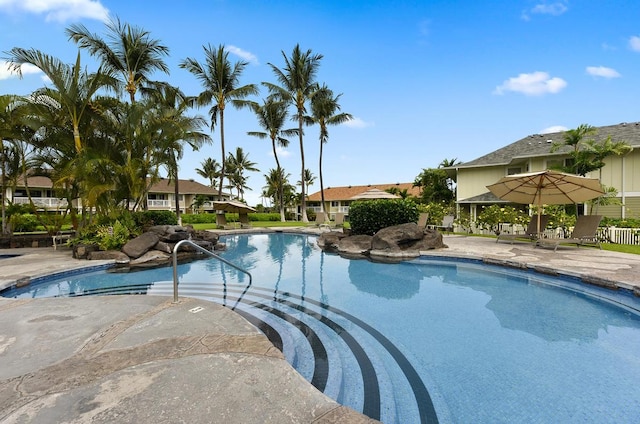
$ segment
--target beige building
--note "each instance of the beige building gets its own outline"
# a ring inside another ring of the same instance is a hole
[[[336,213],[343,213],[348,216],[350,202],[354,201],[353,197],[361,194],[371,189],[376,189],[384,191],[391,189],[396,189],[400,192],[406,191],[411,196],[420,197],[420,187],[413,187],[413,183],[396,183],[392,184],[377,184],[353,186],[329,187],[324,189],[325,210],[328,214],[330,219],[334,219]],[[320,212],[322,200],[320,191],[312,194],[307,197],[307,208],[311,209],[316,212]]]
[[[568,154],[571,148],[564,146],[551,154],[551,148],[554,143],[564,143],[564,131],[555,133],[530,135],[504,147],[481,157],[447,169],[451,173],[455,173],[457,180],[457,204],[460,209],[470,212],[472,219],[476,217],[480,207],[497,203],[507,203],[495,197],[486,187],[507,175],[544,170],[565,163],[571,158]],[[590,173],[586,177],[599,178],[603,185],[616,188],[622,205],[599,206],[598,214],[614,218],[640,218],[640,122],[598,127],[595,135],[584,139],[601,141],[610,136],[613,142],[624,141],[633,147],[633,151],[623,156],[612,156],[605,159],[605,165],[601,170]]]
[[[36,206],[50,211],[66,210],[67,204],[65,199],[56,198],[50,178],[40,176],[33,176],[28,178],[26,186],[23,180],[19,182],[15,190],[8,189],[4,197],[15,204],[29,204],[29,198],[26,187],[28,185],[31,198]],[[179,180],[178,186],[179,192],[178,205],[182,213],[194,211],[192,207],[197,195],[207,196],[211,200],[218,200],[217,196],[218,190],[190,179],[191,180]],[[148,210],[176,210],[175,185],[166,178],[162,179],[151,186],[147,199]],[[199,211],[213,212],[214,210],[211,203],[205,203]],[[233,196],[229,193],[223,193],[223,200],[230,200]],[[73,206],[79,207],[79,199]]]

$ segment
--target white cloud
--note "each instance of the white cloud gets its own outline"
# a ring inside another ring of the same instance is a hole
[[[358,129],[363,128],[374,126],[374,123],[365,122],[365,121],[360,118],[354,117],[354,118],[344,123],[343,125],[350,128],[354,128]]]
[[[291,152],[287,150],[280,146],[276,146],[276,153],[278,156],[278,158],[286,158],[291,156]],[[269,156],[273,157],[273,150],[269,150]]]
[[[259,64],[257,56],[249,52],[245,51],[242,49],[232,45],[230,45],[226,46],[226,48],[229,52],[241,58],[248,62],[256,64],[256,65]]]
[[[634,51],[640,52],[640,36],[631,36],[629,40],[629,44],[630,48]]]
[[[109,11],[99,1],[93,0],[0,0],[0,11],[15,12],[22,12],[38,14],[44,14],[46,21],[52,21],[63,22],[85,18],[95,19],[105,21],[108,19]]]
[[[536,5],[530,9],[523,11],[521,16],[523,20],[529,21],[531,19],[530,14],[539,14],[557,16],[561,15],[568,10],[567,3],[565,0],[560,2],[546,3],[547,2],[540,3]]]
[[[0,61],[0,80],[12,78],[18,78],[18,74],[16,72],[12,72],[9,66],[9,63],[5,61]],[[21,67],[23,77],[30,74],[38,74],[43,72],[38,68],[30,64],[23,64]]]
[[[562,78],[556,77],[552,77],[546,72],[537,71],[529,74],[520,74],[516,77],[509,78],[494,90],[494,94],[501,95],[508,91],[520,93],[531,96],[543,95],[549,93],[556,94],[568,85]]]
[[[590,75],[597,77],[610,78],[617,78],[621,76],[617,71],[611,68],[600,66],[596,67],[592,66],[586,67],[586,72]]]
[[[561,132],[567,131],[568,129],[567,127],[559,125],[555,125],[557,126],[553,126],[543,129],[544,130],[540,131],[540,134],[547,134]]]

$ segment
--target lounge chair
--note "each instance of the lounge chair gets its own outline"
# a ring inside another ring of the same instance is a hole
[[[453,225],[455,218],[454,216],[450,215],[445,215],[443,219],[441,225],[436,226],[436,229],[442,230],[446,232],[453,232]]]
[[[510,234],[506,233],[502,233],[497,237],[496,242],[503,240],[510,240],[512,245],[514,241],[519,239],[522,241],[532,242],[538,240],[538,219],[537,215],[532,216],[526,229],[524,233],[516,233]],[[543,231],[546,227],[548,223],[549,217],[546,215],[540,215],[540,230]]]
[[[327,223],[328,220],[326,214],[323,212],[316,212],[316,217],[314,222],[312,225],[316,226],[320,228],[329,228],[329,226]]]
[[[344,225],[344,213],[336,213],[334,217],[334,221],[331,225],[331,229],[342,229]]]
[[[536,246],[547,247],[554,247],[555,252],[560,244],[576,244],[577,247],[584,246],[598,246],[601,250],[602,248],[596,234],[602,217],[601,215],[583,215],[578,217],[570,238],[546,239],[540,239],[536,242]]]
[[[422,229],[426,228],[429,216],[429,214],[427,213],[420,213],[417,225]]]
[[[226,216],[225,213],[217,213],[216,216],[216,224],[219,229],[233,229],[236,227],[227,224]]]
[[[240,213],[239,216],[240,228],[252,228],[252,224],[250,222],[248,218],[248,214],[244,213]]]

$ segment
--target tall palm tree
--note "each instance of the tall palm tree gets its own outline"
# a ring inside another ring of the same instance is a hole
[[[255,163],[249,160],[248,154],[245,154],[242,147],[237,147],[235,155],[230,153],[228,159],[229,165],[228,176],[232,184],[233,188],[236,188],[238,192],[238,197],[243,200],[244,189],[250,188],[246,184],[248,177],[244,176],[245,171],[259,172],[259,168],[256,168]]]
[[[284,148],[288,147],[289,141],[286,137],[297,135],[298,129],[282,129],[288,116],[288,107],[286,103],[282,101],[276,101],[273,97],[269,97],[262,105],[253,104],[252,108],[258,120],[259,125],[266,131],[262,132],[251,131],[246,134],[257,137],[261,139],[269,138],[271,141],[273,154],[276,162],[278,175],[282,175],[282,170],[277,153],[277,145]],[[278,184],[280,190],[278,194],[279,201],[277,203],[280,207],[281,222],[286,222],[283,198],[283,194],[284,184]]]
[[[156,102],[158,125],[155,146],[158,153],[158,159],[168,171],[169,180],[174,182],[174,193],[176,205],[176,214],[180,223],[178,161],[182,158],[185,144],[189,145],[192,149],[197,151],[203,144],[212,142],[210,136],[200,131],[207,123],[202,116],[190,116],[185,114],[193,100],[187,97],[178,89],[165,84],[163,89],[158,91],[152,99]]]
[[[225,50],[225,46],[220,44],[216,50],[210,45],[203,47],[205,55],[205,63],[201,64],[197,60],[190,58],[183,60],[179,66],[193,74],[201,83],[204,89],[197,97],[197,105],[202,106],[213,104],[209,112],[211,119],[211,127],[213,131],[219,119],[220,125],[221,157],[222,162],[219,186],[219,198],[222,199],[222,192],[226,169],[226,158],[224,132],[224,114],[226,105],[229,101],[236,108],[246,107],[250,105],[249,101],[245,100],[249,95],[258,95],[258,88],[253,84],[240,86],[238,81],[248,62],[244,61],[239,61],[232,65],[229,60],[229,52]]]
[[[78,24],[73,25],[66,29],[67,36],[76,43],[80,48],[87,49],[91,55],[99,57],[104,68],[114,74],[120,74],[131,103],[135,103],[135,96],[138,90],[145,85],[150,84],[149,78],[154,71],[159,71],[168,74],[170,70],[162,58],[169,55],[169,48],[161,44],[159,40],[151,39],[149,31],[121,22],[118,17],[106,23],[107,31],[107,40],[96,34],[92,34],[84,25]]]
[[[313,54],[310,49],[305,52],[301,51],[298,43],[292,51],[291,57],[287,57],[283,50],[282,54],[286,65],[281,69],[269,63],[281,86],[269,83],[263,83],[271,92],[285,101],[292,103],[296,111],[294,117],[298,122],[299,139],[301,158],[301,204],[302,222],[308,222],[306,211],[305,180],[304,176],[305,170],[305,163],[303,139],[303,126],[306,114],[306,105],[312,94],[317,88],[316,75],[322,58],[322,54]]]
[[[273,200],[273,204],[277,207],[282,209],[289,204],[289,199],[296,196],[292,195],[295,191],[295,187],[291,185],[288,181],[290,174],[286,173],[283,168],[278,169],[270,169],[268,174],[264,175],[266,181],[266,185],[263,189],[263,197],[267,197]]]
[[[311,112],[312,110],[311,122],[320,126],[320,130],[319,137],[320,141],[319,162],[319,176],[321,196],[321,206],[322,212],[325,212],[325,204],[323,180],[323,169],[322,165],[323,157],[323,145],[328,142],[329,135],[327,126],[332,125],[338,125],[353,119],[352,115],[348,113],[335,113],[340,110],[340,106],[338,102],[341,94],[334,97],[333,92],[325,84],[311,96]]]
[[[210,157],[201,162],[201,168],[196,168],[195,170],[197,174],[204,178],[209,180],[210,185],[213,189],[215,182],[219,177],[220,171],[220,165],[217,160]]]

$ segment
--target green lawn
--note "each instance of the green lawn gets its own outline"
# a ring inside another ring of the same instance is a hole
[[[251,223],[252,227],[257,228],[285,227],[294,227],[307,226],[310,224],[297,221],[289,221],[285,222],[273,221],[252,221]],[[204,223],[200,224],[192,224],[193,228],[197,230],[204,230],[217,229],[217,225],[214,223]],[[229,223],[230,225],[233,223]]]
[[[618,252],[635,254],[640,255],[640,246],[634,245],[627,245],[617,244],[603,243],[602,246],[603,250],[613,251]]]

